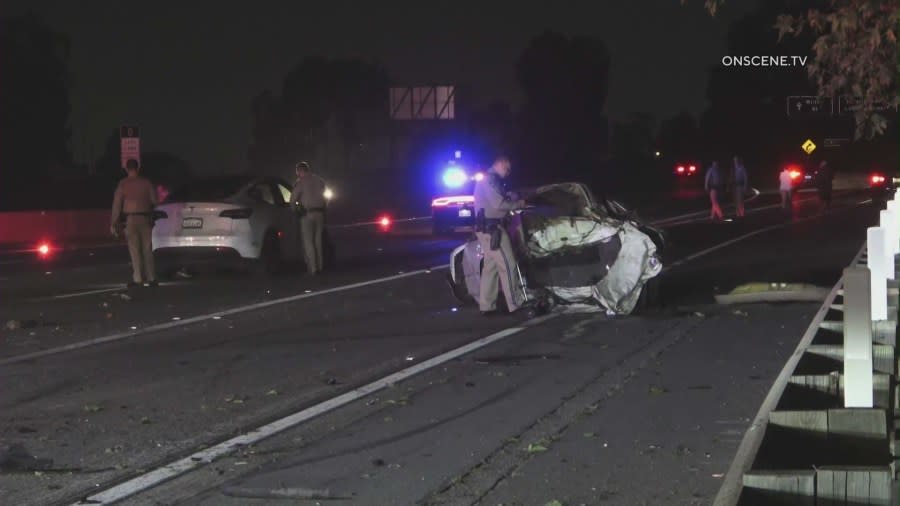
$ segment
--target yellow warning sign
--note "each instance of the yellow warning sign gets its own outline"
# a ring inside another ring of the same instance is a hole
[[[807,153],[805,154],[810,154],[816,149],[816,145],[810,140],[809,139],[800,147]]]

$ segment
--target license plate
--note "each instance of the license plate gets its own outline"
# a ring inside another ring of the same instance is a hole
[[[183,218],[183,228],[188,229],[193,229],[202,228],[202,224],[203,222],[202,218]]]
[[[460,217],[471,217],[472,215],[472,211],[468,209],[460,209],[458,215]]]

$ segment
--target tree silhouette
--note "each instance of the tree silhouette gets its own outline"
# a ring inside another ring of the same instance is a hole
[[[527,98],[521,112],[520,152],[524,169],[533,179],[546,178],[549,170],[560,179],[594,179],[608,154],[608,127],[605,109],[608,87],[610,59],[606,46],[598,39],[583,37],[570,38],[548,30],[534,39],[521,55],[516,65],[517,78]]]
[[[787,97],[791,95],[815,95],[815,90],[802,69],[782,68],[767,69],[747,67],[726,67],[718,65],[710,70],[707,92],[709,106],[702,116],[701,122],[706,148],[703,155],[724,161],[736,154],[744,155],[748,167],[766,166],[777,174],[780,162],[800,152],[799,147],[806,138],[814,136],[827,137],[829,127],[841,128],[840,121],[802,120],[788,118],[786,107]],[[796,39],[779,43],[776,32],[772,28],[778,15],[793,9],[802,9],[817,1],[764,0],[759,8],[733,23],[728,35],[728,55],[805,55],[810,40]]]
[[[896,118],[896,110],[900,103],[899,75],[897,27],[900,22],[900,3],[895,0],[829,0],[811,3],[804,9],[784,9],[769,28],[777,30],[779,40],[790,34],[805,40],[805,48],[814,52],[812,64],[807,67],[809,78],[816,83],[817,95],[830,96],[845,94],[862,98],[862,108],[854,114],[856,139],[872,138],[886,133],[890,127],[888,117]],[[725,4],[725,0],[704,0],[705,6],[713,16]],[[895,111],[884,114],[877,111],[878,106],[886,103],[893,107]],[[688,0],[680,0],[684,5]]]
[[[387,74],[382,67],[356,59],[329,59],[314,57],[302,60],[284,78],[281,95],[277,96],[267,90],[256,96],[252,102],[253,128],[253,140],[249,152],[251,163],[257,170],[268,171],[290,165],[298,159],[312,158],[319,146],[325,141],[330,130],[335,130],[348,156],[378,121],[386,117],[385,108],[388,86]]]
[[[0,190],[7,199],[21,194],[21,189],[29,184],[46,178],[53,168],[70,165],[72,157],[69,144],[71,133],[68,127],[72,78],[69,72],[70,44],[68,37],[52,30],[33,14],[0,19],[0,125],[0,135],[4,142],[0,155]]]

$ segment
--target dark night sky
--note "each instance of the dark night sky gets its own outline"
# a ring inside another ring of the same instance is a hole
[[[243,168],[251,129],[250,103],[253,96],[266,88],[278,92],[283,75],[298,61],[308,55],[356,56],[383,61],[396,83],[415,84],[426,82],[471,85],[482,98],[518,98],[513,64],[531,37],[548,28],[572,35],[599,35],[611,50],[612,68],[608,109],[614,119],[639,110],[663,119],[683,109],[698,113],[705,105],[706,69],[725,55],[725,39],[729,22],[759,1],[728,2],[723,12],[711,19],[702,7],[702,0],[692,0],[683,8],[678,0],[603,0],[540,2],[489,1],[332,1],[250,2],[82,0],[48,1],[6,0],[0,9],[3,14],[18,14],[30,8],[57,30],[70,34],[73,45],[73,145],[77,159],[83,159],[88,144],[96,156],[110,130],[123,122],[134,122],[143,128],[143,149],[169,151],[189,159],[198,171]]]

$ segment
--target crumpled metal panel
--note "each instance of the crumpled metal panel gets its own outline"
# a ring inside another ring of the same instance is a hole
[[[650,238],[630,223],[607,219],[602,221],[583,218],[557,218],[546,221],[542,229],[533,232],[528,239],[528,253],[534,257],[541,258],[568,247],[582,247],[609,241],[617,235],[621,245],[618,256],[608,268],[607,275],[597,283],[580,287],[560,286],[546,287],[559,298],[569,303],[583,303],[593,300],[614,314],[629,314],[634,310],[645,282],[661,273],[662,265],[657,256],[656,247]]]

